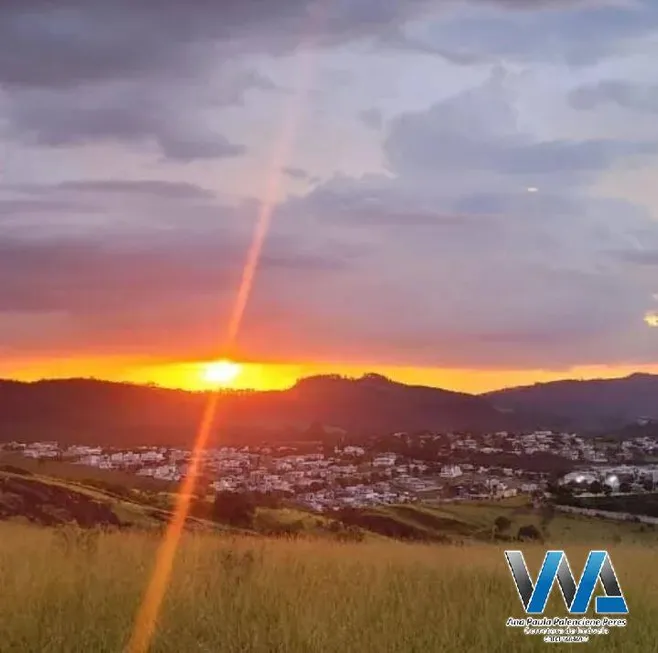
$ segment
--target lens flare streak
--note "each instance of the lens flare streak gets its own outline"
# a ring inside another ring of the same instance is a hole
[[[195,440],[189,466],[176,498],[175,508],[158,551],[150,580],[136,617],[131,637],[125,653],[146,653],[150,647],[170,578],[178,546],[189,512],[191,499],[194,493],[198,474],[217,413],[219,393],[211,392]],[[304,106],[305,94],[312,70],[312,51],[307,48],[301,61],[300,81],[292,101],[274,151],[261,206],[236,297],[227,328],[224,350],[229,353],[237,337],[251,292],[263,246],[269,229],[281,182],[283,169],[287,163]],[[311,45],[324,9],[324,0],[316,6],[309,19],[309,28],[305,45]]]

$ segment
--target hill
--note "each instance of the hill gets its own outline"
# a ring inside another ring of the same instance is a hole
[[[501,409],[554,415],[564,420],[566,424],[576,428],[618,428],[643,418],[658,419],[658,375],[642,374],[637,373],[624,378],[580,381],[576,380],[565,380],[513,388],[487,393],[482,396]]]
[[[508,428],[519,421],[513,416],[496,410],[485,398],[433,388],[403,385],[377,375],[367,375],[359,379],[325,376],[302,379],[292,389],[281,391],[224,393],[221,398],[215,425],[224,427],[222,433],[244,429],[267,431],[288,430],[304,431],[314,422],[326,423],[354,432],[367,432],[423,429],[460,430],[482,430]],[[0,441],[50,439],[65,442],[91,442],[118,446],[126,444],[190,444],[200,419],[207,398],[207,394],[92,380],[76,379],[24,383],[12,381],[0,381]]]
[[[65,527],[74,526],[84,529],[125,529],[129,528],[148,529],[159,529],[170,520],[173,501],[168,493],[142,490],[125,486],[95,478],[76,480],[32,472],[24,467],[5,464],[0,464],[0,522],[5,521],[29,522],[41,526]],[[191,516],[187,519],[186,528],[193,530],[216,530],[224,528],[213,522]]]
[[[65,536],[79,537],[89,530],[87,537],[93,537],[98,530],[116,530],[160,533],[172,517],[175,503],[175,488],[168,483],[104,470],[86,470],[80,466],[54,462],[33,465],[25,459],[8,462],[4,455],[0,459],[0,522],[28,523],[40,526],[54,527]],[[378,535],[341,523],[335,519],[284,505],[274,507],[256,506],[252,521],[238,526],[213,518],[212,507],[213,495],[197,495],[192,499],[185,527],[187,531],[202,532],[219,532],[233,535],[250,536],[323,538],[341,541],[361,541]]]
[[[353,430],[388,431],[426,429],[449,430],[475,430],[495,428],[511,422],[512,418],[493,408],[487,400],[473,395],[423,386],[411,386],[395,382],[377,374],[368,374],[358,379],[347,379],[335,376],[319,376],[300,380],[293,388],[285,393],[288,410],[300,420],[309,421],[315,420]]]
[[[477,396],[430,387],[405,385],[375,374],[368,374],[355,380],[336,376],[319,376],[302,379],[291,389],[279,391],[225,392],[221,395],[213,437],[221,433],[222,443],[232,436],[236,442],[247,443],[252,439],[274,439],[292,435],[311,437],[308,426],[319,423],[335,426],[355,434],[424,430],[486,431],[537,428],[616,429],[644,417],[658,419],[658,375],[637,374],[621,379],[581,381],[568,380],[502,390]],[[139,444],[189,445],[198,426],[209,394],[85,379],[70,379],[33,382],[0,381],[0,441],[50,439],[66,443],[80,442],[119,446]]]

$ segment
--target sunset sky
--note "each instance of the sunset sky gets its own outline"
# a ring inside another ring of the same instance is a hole
[[[408,0],[221,0],[141,0],[32,0],[0,3],[0,377],[24,379],[87,376],[199,389],[214,385],[207,365],[224,356],[240,363],[230,387],[281,388],[308,374],[378,372],[399,380],[476,392],[552,379],[623,376],[634,371],[658,372],[658,31],[658,3],[653,0]],[[236,339],[224,349],[249,251],[258,232],[265,237]]]

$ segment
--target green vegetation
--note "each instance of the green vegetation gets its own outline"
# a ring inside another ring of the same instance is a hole
[[[350,544],[322,541],[237,538],[189,533],[181,543],[153,646],[153,653],[208,651],[270,653],[342,652],[385,653],[544,651],[547,644],[504,626],[508,616],[524,616],[499,546],[483,543],[470,546],[407,544],[390,541]],[[0,615],[0,638],[3,653],[121,652],[128,640],[135,615],[152,569],[159,538],[146,533],[79,531],[41,528],[0,523]],[[658,552],[652,547],[626,545],[609,547],[630,607],[629,626],[584,646],[604,652],[645,652],[655,649],[658,572]],[[545,546],[522,545],[532,571],[536,574]],[[567,547],[573,568],[582,568],[588,547]],[[565,609],[555,591],[549,613],[564,616]]]
[[[653,493],[649,494],[639,494],[620,496],[621,495],[582,498],[574,497],[564,503],[571,505],[586,508],[615,512],[628,513],[634,515],[644,515],[652,517],[658,517],[658,493]]]
[[[617,541],[658,544],[658,529],[651,526],[605,520],[565,513],[556,513],[549,504],[535,509],[526,498],[518,497],[513,499],[493,502],[462,502],[435,504],[414,504],[399,506],[382,506],[359,510],[347,510],[340,513],[342,521],[379,534],[399,539],[430,542],[464,543],[473,540],[513,540],[519,535],[519,529],[524,529],[525,539],[529,533],[537,531],[542,541],[550,543],[613,543]]]

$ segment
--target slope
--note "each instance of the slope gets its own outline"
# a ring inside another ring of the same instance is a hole
[[[481,395],[501,409],[551,414],[565,418],[571,426],[577,428],[609,428],[618,427],[642,418],[658,418],[658,375],[634,374],[624,378],[580,381],[574,380],[559,381],[497,391]]]

